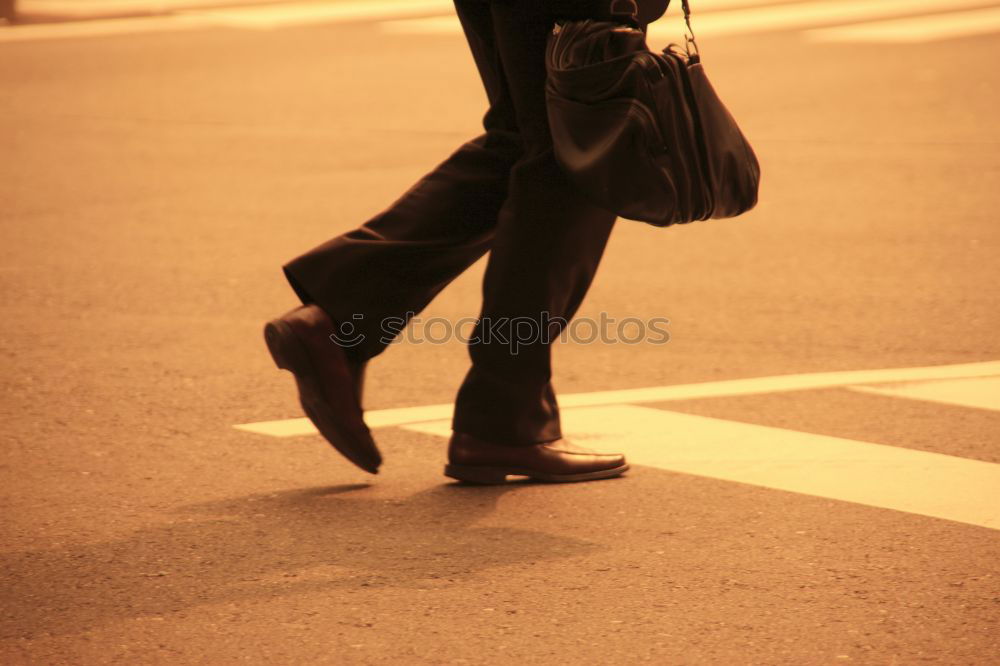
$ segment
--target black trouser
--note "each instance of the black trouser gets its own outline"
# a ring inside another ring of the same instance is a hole
[[[337,322],[353,322],[356,334],[365,338],[351,351],[364,360],[381,352],[387,344],[384,324],[421,311],[440,290],[489,250],[481,315],[469,345],[472,365],[457,395],[453,429],[494,443],[514,445],[548,441],[561,437],[558,408],[551,382],[551,340],[557,337],[559,321],[572,318],[591,284],[615,220],[615,215],[586,202],[570,187],[554,158],[545,107],[544,45],[556,17],[540,0],[512,0],[490,3],[479,0],[455,0],[458,13],[491,104],[484,118],[485,134],[465,144],[384,211],[360,227],[327,242],[286,264],[285,273],[304,302],[315,302]],[[513,338],[523,341],[532,321],[541,335],[524,344],[512,345]]]

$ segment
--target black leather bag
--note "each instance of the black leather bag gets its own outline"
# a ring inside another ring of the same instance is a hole
[[[760,171],[756,156],[735,121],[717,95],[704,72],[690,28],[688,1],[682,1],[689,32],[684,49],[672,44],[661,53],[650,52],[642,29],[620,23],[588,20],[557,23],[549,38],[546,53],[548,114],[556,157],[576,187],[596,204],[626,218],[661,226],[707,219],[734,217],[756,205]]]

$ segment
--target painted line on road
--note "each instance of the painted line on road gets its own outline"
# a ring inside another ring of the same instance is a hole
[[[17,13],[46,21],[89,20],[104,18],[118,18],[162,15],[175,12],[203,8],[219,8],[223,0],[17,0]],[[238,0],[242,5],[271,2],[275,0]]]
[[[721,11],[699,12],[691,19],[696,35],[709,37],[804,28],[826,24],[839,24],[932,11],[955,11],[992,5],[991,0],[879,0],[849,0],[840,2],[812,1],[746,7],[750,2],[740,0],[729,3],[717,3],[711,7]],[[387,21],[381,24],[379,29],[390,34],[414,34],[418,35],[457,34],[463,29],[455,16],[443,16]],[[676,8],[671,8],[667,15],[649,27],[648,34],[651,43],[677,41],[683,33],[683,26]],[[949,14],[934,14],[939,21]]]
[[[0,42],[18,42],[84,38],[158,32],[168,32],[221,27],[263,30],[320,23],[329,24],[379,20],[384,18],[453,13],[454,7],[452,0],[379,0],[370,2],[340,2],[334,3],[308,2],[216,9],[178,11],[157,16],[77,21],[62,23],[17,25],[0,28]]]
[[[377,2],[345,3],[334,3],[328,4],[312,2],[214,10],[201,10],[186,13],[207,17],[216,25],[249,29],[271,29],[319,23],[334,23],[377,20],[390,17],[418,15],[432,13],[454,13],[454,3],[449,0],[381,0]]]
[[[450,34],[462,34],[462,27],[456,15],[452,15],[385,21],[379,26],[382,31],[389,34],[441,35]],[[768,4],[767,0],[700,0],[697,9],[699,17],[702,13],[757,7]],[[675,20],[679,16],[672,16],[674,11],[672,7],[662,20],[667,21]],[[793,5],[798,3],[787,3]]]
[[[873,443],[679,413],[639,406],[620,405],[563,410],[563,427],[569,438],[593,449],[623,452],[632,463],[664,470],[814,496],[964,523],[1000,530],[1000,465],[992,463]],[[450,420],[404,426],[408,430],[445,437],[450,436]]]
[[[838,2],[814,1],[692,16],[692,25],[697,36],[717,36],[793,29],[822,24],[841,24],[879,18],[945,10],[952,11],[969,8],[996,5],[989,0],[877,0],[845,0]],[[681,30],[666,18],[651,25],[648,33],[651,39],[675,40]]]
[[[996,411],[1000,411],[1000,377],[971,378],[913,382],[900,385],[871,387],[867,386],[850,387],[852,390],[872,394],[940,403]]]
[[[985,9],[881,21],[862,24],[810,30],[804,33],[807,39],[817,42],[916,43],[920,43],[1000,32],[1000,6]]]
[[[369,2],[301,2],[214,9],[195,9],[173,12],[160,16],[97,20],[55,24],[18,25],[0,28],[0,42],[7,42],[81,38],[125,34],[174,31],[219,27],[265,30],[302,25],[365,21],[436,15],[426,19],[388,20],[380,28],[389,33],[433,34],[454,33],[461,31],[451,0],[378,0]],[[989,0],[846,0],[839,2],[814,1],[766,4],[766,0],[717,0],[705,3],[694,20],[696,33],[701,36],[715,36],[811,27],[817,25],[832,25],[932,11],[952,11],[992,5]],[[676,41],[683,30],[674,7],[668,15],[650,27],[650,41]]]
[[[97,37],[165,32],[173,32],[209,28],[213,25],[203,18],[191,15],[169,15],[152,17],[108,19],[48,24],[33,24],[0,28],[0,43],[9,42],[26,42]]]
[[[441,16],[413,19],[386,21],[379,24],[379,29],[386,34],[417,35],[461,35],[463,31],[457,16]]]
[[[798,374],[666,386],[561,395],[558,403],[563,407],[573,407],[658,402],[808,390],[868,384],[892,383],[978,377],[1000,376],[1000,361],[952,365]],[[366,411],[365,420],[371,428],[396,426],[450,417],[453,404],[434,405]],[[240,424],[233,427],[240,430],[276,437],[287,437],[315,434],[316,430],[307,418],[296,418]]]

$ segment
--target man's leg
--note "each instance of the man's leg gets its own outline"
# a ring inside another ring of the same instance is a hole
[[[410,314],[418,312],[446,285],[485,252],[490,245],[499,210],[507,196],[509,171],[523,150],[499,63],[488,5],[474,0],[458,0],[457,7],[491,103],[483,122],[487,133],[464,145],[406,193],[394,205],[359,228],[326,243],[285,265],[285,273],[304,305],[266,324],[264,334],[270,353],[277,366],[293,373],[303,410],[324,437],[347,458],[370,473],[377,472],[382,457],[362,417],[361,390],[366,360],[382,351]]]
[[[488,250],[498,210],[506,194],[508,172],[518,147],[488,147],[488,134],[466,144],[396,201],[392,206],[358,228],[322,244],[288,263],[283,270],[302,302],[318,304],[341,328],[338,335],[353,357],[363,361],[380,353],[395,335],[388,328],[398,323],[397,332],[408,315],[420,312],[437,293]]]
[[[507,198],[509,172],[524,150],[517,129],[511,99],[506,88],[493,33],[489,4],[478,0],[457,0],[456,6],[491,105],[483,121],[486,133],[460,147],[455,153],[429,173],[386,210],[354,230],[330,240],[288,263],[283,270],[303,303],[317,303],[341,328],[342,340],[364,338],[347,350],[353,358],[365,360],[381,352],[408,316],[421,311],[435,295],[490,248],[499,210]]]
[[[483,309],[470,350],[473,365],[458,394],[453,425],[455,431],[495,444],[520,445],[556,440],[561,437],[558,409],[551,382],[551,340],[558,335],[559,326],[547,327],[548,321],[571,320],[592,282],[616,216],[587,202],[569,185],[553,154],[545,106],[545,44],[555,18],[536,0],[514,0],[493,5],[492,15],[498,50],[526,152],[512,169],[507,199],[500,210],[483,287]]]

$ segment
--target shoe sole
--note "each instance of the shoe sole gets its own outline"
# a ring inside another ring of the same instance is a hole
[[[528,477],[534,480],[551,483],[562,483],[598,480],[617,477],[629,470],[628,464],[615,468],[584,473],[572,474],[548,474],[530,470],[515,468],[455,465],[447,464],[444,470],[444,474],[449,477],[463,482],[481,485],[498,485],[506,483],[508,476],[519,476]]]
[[[370,473],[377,474],[381,460],[374,442],[369,436],[364,448],[371,447],[375,452],[375,458],[354,443],[358,436],[341,425],[323,395],[322,383],[317,377],[307,350],[287,323],[280,320],[274,320],[264,326],[264,336],[267,347],[277,367],[292,373],[296,381],[300,403],[304,412],[320,433],[336,450],[357,466]]]

